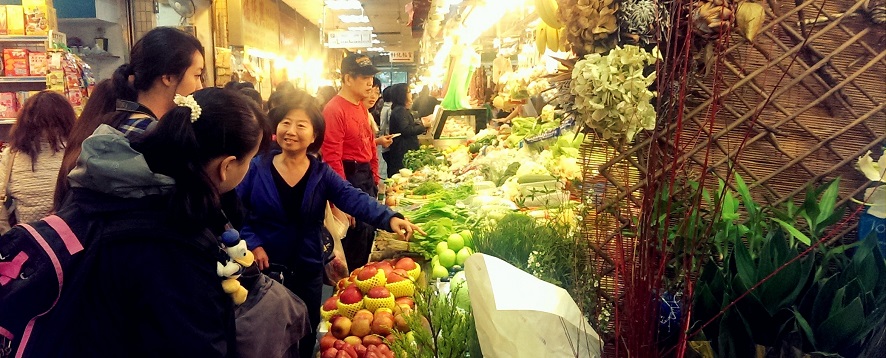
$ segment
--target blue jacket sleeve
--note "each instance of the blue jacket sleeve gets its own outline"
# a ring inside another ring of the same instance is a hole
[[[243,226],[240,232],[241,238],[247,242],[247,246],[250,250],[263,245],[263,241],[255,232],[251,225],[253,224],[251,211],[253,210],[252,199],[252,192],[256,183],[256,178],[259,167],[254,159],[247,173],[242,182],[235,189],[240,198],[245,210]]]
[[[324,163],[321,169],[327,193],[327,197],[336,207],[359,220],[367,223],[377,228],[391,232],[390,222],[393,217],[403,217],[384,205],[378,203],[376,199],[356,188],[336,174]]]

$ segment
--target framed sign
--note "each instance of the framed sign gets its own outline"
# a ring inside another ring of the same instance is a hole
[[[391,51],[390,54],[390,62],[395,63],[410,63],[414,62],[414,52],[410,51]]]
[[[371,38],[372,31],[353,31],[338,30],[334,31],[327,32],[327,48],[367,48],[372,46],[372,36]]]

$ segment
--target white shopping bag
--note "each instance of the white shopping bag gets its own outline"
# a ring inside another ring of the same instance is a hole
[[[549,357],[601,357],[602,343],[598,335],[589,325],[572,298],[564,289],[538,279],[498,258],[482,254],[474,254],[465,262],[465,268],[471,303],[483,356],[488,358],[505,357],[524,357],[528,358]]]

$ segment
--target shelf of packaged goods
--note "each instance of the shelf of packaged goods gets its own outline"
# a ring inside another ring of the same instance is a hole
[[[48,37],[49,36],[43,35],[0,35],[0,42],[46,42]]]
[[[8,76],[4,77],[0,77],[0,83],[44,83],[45,85],[46,80],[46,76],[23,76],[19,77],[15,76]]]
[[[11,125],[15,123],[17,119],[13,118],[0,118],[0,125]]]

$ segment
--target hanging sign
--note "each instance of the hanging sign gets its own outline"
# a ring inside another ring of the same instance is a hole
[[[327,32],[327,48],[367,48],[372,46],[372,36],[371,38],[372,31],[353,31],[338,30],[334,31]]]
[[[391,51],[390,54],[390,63],[410,63],[414,62],[414,52],[410,51]]]

